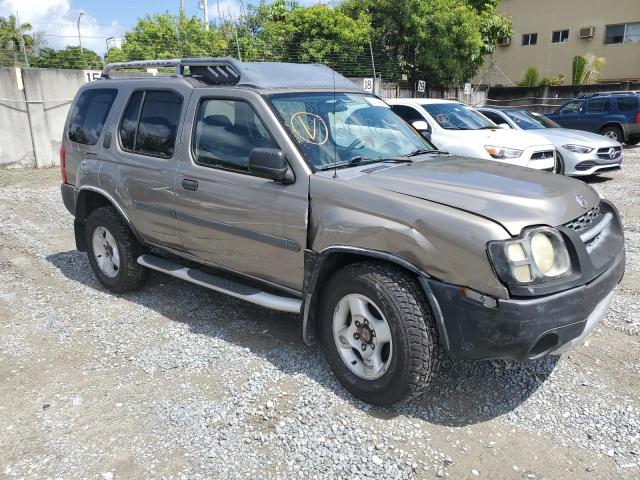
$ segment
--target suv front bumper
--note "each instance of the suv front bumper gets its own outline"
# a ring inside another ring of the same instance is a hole
[[[498,300],[496,308],[486,307],[482,304],[464,297],[460,292],[460,287],[423,277],[421,282],[428,296],[439,327],[440,341],[452,359],[507,359],[524,360],[536,358],[548,354],[560,354],[582,342],[595,327],[604,315],[612,299],[612,292],[623,277],[625,266],[625,253],[622,249],[609,268],[590,283],[558,293],[535,298]]]

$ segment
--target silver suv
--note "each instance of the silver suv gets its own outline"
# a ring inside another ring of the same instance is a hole
[[[624,272],[625,253],[621,222],[615,207],[582,182],[525,168],[447,155],[437,150],[384,103],[325,66],[276,63],[243,63],[230,59],[185,59],[114,64],[105,67],[101,79],[80,88],[67,119],[61,151],[62,195],[66,206],[73,215],[77,248],[86,253],[99,282],[115,293],[139,288],[149,268],[271,309],[301,314],[304,342],[321,342],[335,375],[350,392],[369,403],[385,405],[413,396],[433,380],[440,358],[467,359],[505,358],[523,360],[562,353],[588,335],[602,317]],[[175,75],[110,79],[115,68],[175,68]]]

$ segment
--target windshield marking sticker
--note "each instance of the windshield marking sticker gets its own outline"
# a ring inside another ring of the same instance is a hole
[[[296,135],[302,140],[311,144],[322,145],[328,141],[328,127],[321,117],[312,113],[299,111],[293,114],[290,121],[291,128]]]

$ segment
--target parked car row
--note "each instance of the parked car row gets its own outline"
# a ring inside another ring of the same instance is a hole
[[[550,115],[559,120],[562,125],[543,115],[514,107],[501,108],[491,107],[473,108],[455,101],[435,99],[393,99],[387,100],[393,111],[410,124],[437,147],[453,154],[502,162],[572,176],[589,176],[619,169],[623,159],[622,139],[633,145],[639,140],[635,132],[640,132],[639,95],[621,93],[609,95],[599,94],[589,98],[572,100],[557,110],[558,114]],[[612,116],[605,114],[593,115],[595,101],[615,111]],[[575,119],[579,112],[570,115],[563,113],[568,109],[584,109],[586,119],[579,122]],[[574,104],[587,105],[584,107],[567,107]],[[578,129],[563,128],[574,124]]]

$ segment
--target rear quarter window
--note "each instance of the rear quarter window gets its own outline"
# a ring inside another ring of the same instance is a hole
[[[94,145],[97,143],[114,100],[117,95],[117,89],[91,89],[82,93],[75,104],[71,116],[72,119],[67,133],[68,139],[79,144]]]
[[[623,112],[634,112],[638,110],[638,98],[630,96],[631,97],[618,97],[616,100],[618,111]]]

